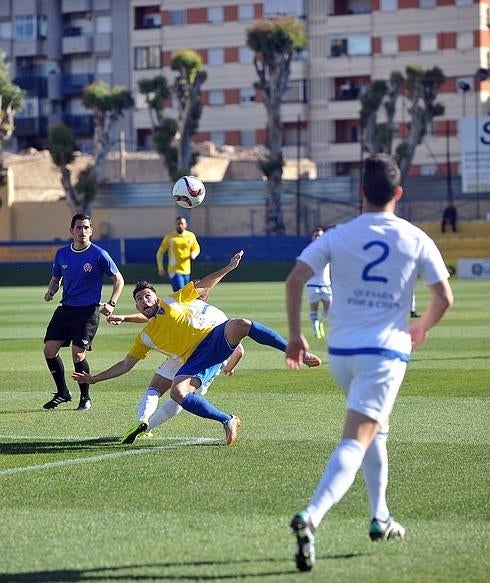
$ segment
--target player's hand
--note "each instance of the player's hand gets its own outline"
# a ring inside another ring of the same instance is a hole
[[[303,363],[303,359],[305,354],[309,350],[309,346],[307,341],[303,334],[299,334],[296,336],[292,336],[289,340],[288,345],[286,351],[286,363],[288,367],[295,370],[300,368]]]
[[[427,337],[428,333],[426,329],[418,322],[410,325],[409,330],[411,336],[412,344],[412,348],[414,350],[424,342]]]
[[[54,296],[54,293],[50,291],[47,291],[44,296],[44,300],[47,302],[52,301]]]
[[[122,324],[125,320],[125,316],[123,315],[119,315],[111,314],[106,317],[107,324],[108,322],[110,325],[114,325],[116,326]]]
[[[104,303],[100,310],[100,313],[105,316],[108,317],[112,314],[115,308],[109,304],[108,303]]]
[[[231,259],[229,264],[232,269],[235,269],[239,264],[244,253],[243,249],[242,251],[241,249],[239,252],[234,255]]]
[[[72,372],[72,377],[76,382],[81,383],[95,384],[95,381],[92,375],[88,373],[84,372]]]
[[[236,373],[235,372],[234,368],[228,369],[225,366],[222,371],[225,376],[232,376]]]

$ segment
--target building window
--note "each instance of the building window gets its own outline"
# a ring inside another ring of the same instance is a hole
[[[436,0],[420,0],[420,8],[431,8],[436,7]]]
[[[208,50],[208,54],[207,63],[209,65],[223,65],[224,63],[224,49],[222,48],[212,48]]]
[[[161,68],[161,46],[150,46],[148,47],[135,47],[134,52],[134,66],[135,70],[144,69]]]
[[[26,39],[33,40],[38,38],[37,31],[37,20],[36,16],[15,16],[15,39]]]
[[[219,146],[223,146],[225,143],[225,133],[222,131],[211,131],[210,134],[210,141],[216,145]]]
[[[456,0],[456,6],[466,6],[471,5],[473,4],[473,0]]]
[[[170,24],[174,26],[187,24],[186,14],[186,10],[171,10],[169,14]]]
[[[223,8],[222,6],[216,6],[212,7],[207,8],[207,21],[210,23],[219,23],[223,22],[224,19]]]
[[[437,165],[433,164],[425,164],[420,166],[420,175],[423,176],[433,176],[437,175]]]
[[[0,39],[4,40],[8,40],[12,38],[12,23],[10,22],[0,22]]]
[[[473,32],[458,32],[456,40],[456,47],[461,50],[473,48]]]
[[[153,6],[144,6],[136,7],[134,15],[135,23],[135,29],[157,28],[161,28],[161,15],[159,5]]]
[[[242,22],[246,22],[254,20],[254,5],[252,4],[246,4],[244,5],[239,5],[238,8],[238,20]]]
[[[224,91],[222,90],[210,90],[208,94],[208,105],[213,106],[220,106],[225,104],[225,98]]]
[[[367,34],[355,34],[342,37],[332,37],[330,40],[330,56],[334,57],[345,56],[343,55],[356,56],[367,55],[371,54],[371,37]]]
[[[398,1],[396,0],[380,0],[380,10],[383,11],[393,11],[398,9]]]
[[[240,141],[242,146],[248,147],[252,147],[256,145],[256,140],[255,131],[241,131],[240,134]]]
[[[290,15],[298,17],[304,17],[306,13],[305,11],[304,0],[265,0],[264,5],[264,16],[268,18],[272,18],[285,15]]]
[[[20,118],[31,118],[39,116],[39,99],[36,97],[26,97],[23,105],[22,109],[16,112],[16,116]]]
[[[244,64],[250,64],[254,62],[255,53],[248,47],[239,47],[239,63]]]
[[[421,52],[433,52],[437,51],[437,36],[434,34],[421,34],[420,37],[420,48]]]
[[[392,55],[398,53],[398,44],[396,36],[381,37],[381,53],[387,55]]]
[[[306,84],[304,79],[300,79],[298,80],[290,80],[287,88],[284,94],[283,99],[285,103],[306,103],[306,89],[305,91]]]
[[[95,20],[96,28],[96,33],[111,33],[112,31],[112,20],[110,16],[97,16]]]
[[[255,102],[255,89],[251,87],[248,87],[244,88],[240,88],[240,104],[244,105],[251,104]]]
[[[108,75],[112,74],[112,60],[109,58],[100,58],[96,60],[96,73],[102,75]]]

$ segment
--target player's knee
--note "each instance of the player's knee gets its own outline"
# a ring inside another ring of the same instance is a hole
[[[230,321],[230,327],[234,337],[245,338],[248,334],[250,330],[251,324],[252,324],[250,320],[242,318],[237,318]]]

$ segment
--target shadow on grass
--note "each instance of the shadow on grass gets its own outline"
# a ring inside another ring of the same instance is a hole
[[[10,455],[38,454],[41,453],[54,453],[80,451],[82,450],[87,451],[107,451],[106,445],[110,445],[119,444],[120,437],[104,437],[84,440],[64,441],[29,441],[25,440],[8,443],[0,443],[0,453]]]
[[[25,440],[8,442],[0,442],[0,454],[13,455],[63,453],[68,453],[81,451],[98,452],[108,452],[107,446],[112,446],[117,445],[117,448],[111,447],[110,451],[138,450],[140,448],[147,450],[153,447],[159,449],[165,448],[159,439],[152,443],[148,440],[131,445],[130,444],[124,445],[120,443],[120,437],[104,437],[83,440],[61,440],[43,441],[39,440],[31,441]],[[191,443],[186,443],[185,438],[181,446],[190,447],[222,447],[227,444],[212,441],[207,441]],[[180,444],[174,444],[175,447]]]
[[[105,567],[86,569],[71,569],[4,574],[0,574],[0,583],[63,583],[93,581],[218,581],[252,578],[261,579],[269,577],[279,577],[289,575],[300,575],[296,568],[275,569],[269,565],[276,563],[292,562],[292,557],[282,557],[278,558],[271,558],[247,559],[223,561],[191,561]],[[184,569],[188,568],[222,566],[223,570],[228,566],[235,571],[238,565],[256,565],[256,572],[224,573],[220,575],[193,574],[188,573],[176,574],[167,574],[161,570],[176,568]],[[352,553],[317,557],[317,564],[329,560],[351,559],[369,555],[369,553]]]

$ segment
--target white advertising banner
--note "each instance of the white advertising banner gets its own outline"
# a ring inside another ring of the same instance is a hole
[[[460,120],[459,128],[461,147],[461,157],[462,191],[466,193],[486,192],[490,191],[490,117],[472,118],[466,117]]]
[[[458,277],[464,279],[490,279],[490,258],[480,258],[478,259],[462,259],[458,260],[458,265],[457,269]]]

